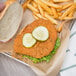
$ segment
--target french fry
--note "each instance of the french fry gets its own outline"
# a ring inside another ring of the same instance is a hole
[[[70,3],[63,5],[63,10],[71,6],[72,4],[73,6],[73,2],[70,2]]]
[[[71,17],[73,17],[75,9],[73,10],[72,10],[68,16]]]
[[[64,13],[59,12],[58,15],[60,16]]]
[[[33,15],[35,19],[40,19],[35,15],[33,13]]]
[[[51,7],[57,8],[58,9],[62,8],[62,5],[58,5],[44,0],[41,0],[43,3]]]
[[[54,18],[58,18],[58,16],[56,8],[52,7],[51,6],[52,13],[53,11]],[[49,0],[49,2],[53,3],[53,0]]]
[[[69,20],[73,19],[73,17],[65,17],[64,20]]]
[[[48,14],[45,12],[45,17],[53,23],[57,25],[59,23],[57,21]]]
[[[34,7],[37,8],[37,3],[33,1],[31,2]]]
[[[62,20],[66,20],[64,21],[69,20],[74,18],[73,15],[75,11],[76,7],[76,3],[72,2],[74,1],[68,0],[34,0],[30,3],[32,3],[32,6],[31,4],[27,4],[27,7],[31,10],[32,10],[34,18],[37,19],[41,18],[46,20],[50,20],[52,23],[57,25],[58,23],[59,22],[55,19]],[[62,25],[59,26],[58,31],[62,31],[61,30],[63,26],[63,22]],[[66,2],[69,1],[69,3],[64,4],[64,2]],[[63,2],[63,4],[62,6],[60,2]],[[60,3],[57,3],[58,2]]]
[[[30,4],[27,4],[27,7],[31,10],[38,13],[39,11],[34,7]]]
[[[55,2],[65,2],[70,1],[72,0],[52,0]]]
[[[44,12],[40,5],[38,3],[38,8],[39,10],[41,15],[44,16]]]
[[[56,9],[52,7],[53,8],[51,8],[54,15],[54,18],[58,18],[58,15]]]
[[[74,4],[66,10],[63,14],[60,19],[62,20],[63,19],[73,10],[75,9],[75,5]]]
[[[62,31],[63,25],[64,25],[66,21],[63,21],[63,23],[62,21],[60,25],[57,29],[57,31],[60,32]]]
[[[39,18],[41,18],[47,20],[47,19],[40,14],[35,12],[33,14]]]
[[[73,5],[73,2],[70,2],[70,3],[62,5],[62,9],[59,9],[58,12],[60,12],[68,8]]]
[[[49,0],[49,2],[53,3],[53,0]]]
[[[49,2],[51,0],[46,0]]]
[[[23,9],[25,10],[27,8],[27,4],[28,4],[33,0],[28,0],[22,4]]]
[[[35,0],[33,1],[38,2],[39,5],[46,11],[50,14],[52,15],[53,14],[50,8],[45,4],[39,0]]]
[[[24,10],[27,8],[27,2],[22,5],[22,6]]]

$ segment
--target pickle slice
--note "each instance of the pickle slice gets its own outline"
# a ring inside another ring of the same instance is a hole
[[[49,35],[48,29],[46,27],[42,26],[39,26],[33,30],[32,34],[34,38],[40,41],[46,41],[48,39]]]
[[[31,33],[28,33],[23,36],[23,40],[22,41],[24,46],[28,48],[32,47],[36,42],[36,39],[34,39]]]

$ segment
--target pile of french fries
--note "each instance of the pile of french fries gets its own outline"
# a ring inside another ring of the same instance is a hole
[[[52,23],[57,25],[58,23],[58,21],[69,20],[69,19],[73,19],[73,16],[76,10],[76,2],[73,0],[27,0],[27,2],[26,2],[22,5],[24,9],[29,8],[33,13],[34,18],[37,19],[41,18],[46,20],[50,20]]]

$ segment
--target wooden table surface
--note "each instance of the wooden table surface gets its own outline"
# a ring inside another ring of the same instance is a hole
[[[20,63],[2,54],[0,54],[0,76],[36,76],[36,74],[28,67],[23,64]]]
[[[30,68],[23,64],[18,62],[18,61],[12,59],[2,54],[0,54],[0,76],[37,76]],[[58,76],[60,76],[59,74]],[[50,74],[50,76],[51,76],[51,75]]]

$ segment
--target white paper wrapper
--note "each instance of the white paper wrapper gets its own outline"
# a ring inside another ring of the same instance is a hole
[[[70,30],[69,32],[69,27],[68,26],[70,25],[70,21],[66,23],[65,24],[63,30],[60,34],[59,37],[60,35],[61,41],[61,45],[57,51],[57,52],[52,58],[49,63],[44,62],[35,64],[29,60],[26,61],[27,65],[28,63],[29,65],[35,73],[39,76],[56,76],[58,73],[60,69],[64,59],[66,51],[67,45],[69,40]],[[28,24],[29,24],[34,21],[34,19],[30,11],[28,9],[24,14],[22,22],[18,32],[17,33],[24,27]],[[6,43],[0,43],[0,52],[4,52],[4,51],[9,53],[10,51],[12,54],[13,48],[13,44],[14,38],[15,38],[17,34],[13,37],[13,39]]]

